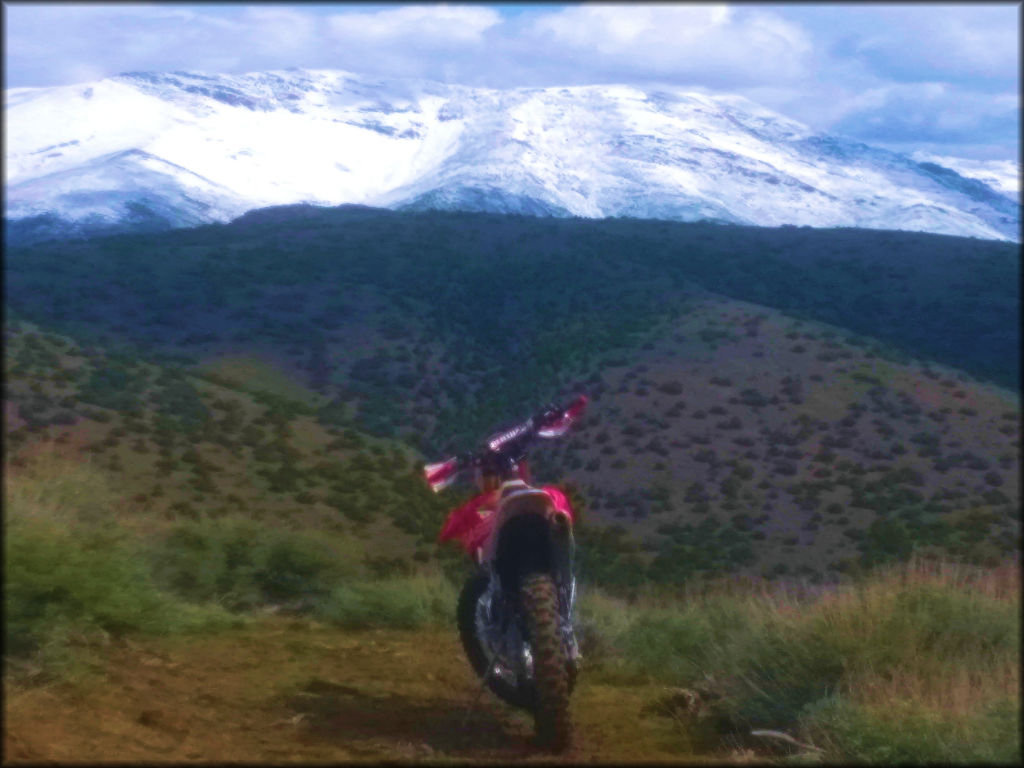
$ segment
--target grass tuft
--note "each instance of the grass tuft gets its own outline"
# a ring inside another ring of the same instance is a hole
[[[346,628],[361,629],[376,627],[399,629],[416,629],[427,626],[453,626],[457,589],[441,574],[418,574],[372,582],[361,582],[341,585],[335,588],[320,609],[319,614],[325,620]]]

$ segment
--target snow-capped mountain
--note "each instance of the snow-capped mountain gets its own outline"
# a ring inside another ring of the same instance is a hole
[[[617,86],[491,90],[421,81],[372,79],[338,71],[292,70],[236,76],[132,73],[76,86],[6,90],[6,219],[23,234],[169,228],[227,221],[257,207],[298,203],[332,206],[349,203],[396,208],[435,208],[592,217],[625,216],[773,225],[847,226],[911,230],[1019,241],[1020,202],[946,166],[822,134],[737,96]]]
[[[1021,168],[1019,163],[1011,160],[983,160],[943,156],[921,151],[915,151],[909,156],[916,161],[934,163],[955,171],[962,176],[978,180],[1009,197],[1013,201],[1020,203],[1021,181]]]

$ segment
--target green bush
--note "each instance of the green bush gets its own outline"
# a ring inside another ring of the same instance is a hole
[[[155,573],[160,583],[181,597],[194,602],[217,602],[231,610],[246,610],[259,605],[301,600],[311,607],[325,598],[340,581],[352,577],[359,569],[350,541],[297,532],[282,531],[238,517],[225,517],[178,524],[151,551]]]
[[[756,596],[748,590],[720,589],[687,599],[656,602],[648,597],[628,606],[606,598],[580,612],[588,645],[599,650],[599,674],[615,684],[652,682],[714,692],[714,713],[733,734],[763,728],[782,730],[825,748],[829,760],[882,762],[1019,761],[1016,722],[1019,709],[1007,671],[1018,665],[1020,633],[1016,601],[976,587],[961,575],[929,576],[904,564],[901,571],[870,575],[818,598],[791,598],[782,584],[776,596]]]
[[[1019,618],[1002,603],[984,596],[971,594],[969,590],[954,590],[923,584],[907,588],[893,597],[892,610],[886,621],[879,625],[879,634],[887,646],[907,654],[893,661],[912,663],[912,654],[924,652],[961,667],[990,654],[1019,654],[1020,628]]]
[[[6,646],[9,653],[25,655],[39,650],[57,627],[76,626],[84,630],[99,629],[114,635],[133,630],[165,631],[173,621],[173,601],[154,587],[144,563],[106,532],[66,530],[43,520],[18,520],[8,522],[5,538],[5,582]]]
[[[124,530],[116,526],[116,497],[99,473],[86,463],[54,460],[46,455],[5,481],[4,590],[5,652],[9,658],[31,658],[48,675],[60,675],[73,665],[72,643],[88,645],[93,639],[137,632],[161,634],[226,626],[231,620],[218,610],[190,608],[159,588],[150,575],[146,558]]]
[[[698,679],[709,662],[708,652],[718,643],[739,639],[738,635],[729,632],[728,627],[743,616],[738,605],[722,602],[713,607],[705,606],[703,610],[695,604],[688,605],[679,611],[667,610],[644,611],[631,625],[623,638],[623,648],[632,666],[650,671],[660,666],[662,679],[680,684]]]
[[[620,639],[628,625],[629,619],[627,612],[623,610],[620,601],[607,595],[600,591],[586,589],[581,587],[577,604],[577,638],[581,653],[587,661],[588,666],[604,667],[605,663],[613,663],[621,657]]]
[[[415,629],[430,625],[449,626],[454,620],[457,587],[440,575],[415,575],[372,582],[347,583],[337,586],[321,605],[318,614],[323,619],[347,628],[355,629],[374,628]]]

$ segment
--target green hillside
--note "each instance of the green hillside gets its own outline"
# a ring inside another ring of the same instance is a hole
[[[593,399],[589,414],[568,438],[537,446],[534,463],[537,479],[567,484],[583,514],[581,572],[588,581],[635,588],[647,581],[676,583],[729,571],[833,581],[844,570],[908,557],[916,550],[985,563],[1017,548],[1019,519],[1017,403],[1006,391],[976,384],[957,371],[885,361],[859,345],[837,342],[833,330],[712,296],[697,303],[672,334],[580,383]],[[433,545],[446,509],[468,493],[465,485],[434,497],[417,471],[428,456],[395,439],[372,437],[353,424],[340,407],[325,421],[329,401],[269,363],[208,365],[202,375],[102,351],[14,320],[7,328],[7,449],[14,464],[50,442],[66,446],[115,478],[136,521],[150,528],[240,515],[268,526],[356,536],[370,557],[407,566],[457,552]],[[300,401],[256,387],[256,383],[303,396]]]
[[[131,513],[151,522],[211,519],[235,515],[289,529],[336,531],[376,539],[373,550],[409,554],[410,549],[432,542],[444,505],[420,480],[419,459],[407,445],[361,433],[340,415],[329,426],[317,422],[317,406],[325,400],[279,371],[254,382],[234,383],[231,366],[193,376],[178,366],[154,364],[45,332],[30,324],[12,321],[5,328],[7,398],[5,423],[8,460],[16,466],[44,444],[62,445],[111,475],[129,503]]]
[[[465,496],[465,488],[438,499],[424,489],[415,467],[476,445],[488,432],[580,390],[594,399],[588,416],[569,438],[537,448],[536,478],[569,484],[583,514],[581,572],[589,579],[633,589],[648,581],[676,583],[725,572],[835,580],[841,572],[928,552],[989,563],[1019,546],[1019,401],[1012,388],[1019,380],[1019,253],[1004,243],[896,232],[752,228],[656,221],[551,219],[460,213],[400,213],[355,207],[325,209],[297,206],[252,212],[230,225],[9,249],[6,260],[6,439],[13,456],[42,440],[69,440],[117,476],[143,518],[200,520],[238,514],[269,524],[360,535],[380,558],[427,560],[438,554],[432,542],[448,505]]]
[[[299,208],[258,211],[229,226],[10,250],[5,261],[4,376],[6,721],[5,752],[27,761],[130,754],[141,761],[241,753],[255,760],[452,759],[507,761],[530,753],[508,713],[480,712],[488,738],[460,739],[462,717],[475,690],[451,624],[456,591],[468,567],[457,548],[435,543],[446,512],[472,492],[464,485],[434,496],[421,479],[421,465],[463,450],[544,403],[585,391],[592,403],[569,437],[540,444],[532,457],[536,480],[565,485],[579,512],[580,639],[587,665],[574,699],[583,759],[656,759],[1019,762],[1019,587],[1020,520],[1019,255],[1002,244],[901,233],[742,228],[623,220],[593,221]],[[117,732],[79,728],[81,706],[116,724]],[[750,732],[767,727],[800,740],[794,744]],[[87,680],[72,692],[35,683]]]
[[[160,352],[199,362],[214,354],[263,353],[300,372],[310,387],[356,409],[356,417],[370,432],[401,435],[437,450],[449,439],[473,439],[497,419],[518,417],[522,410],[563,390],[578,375],[591,375],[620,353],[634,351],[688,311],[690,297],[709,291],[865,335],[900,355],[937,361],[1008,388],[1019,386],[1019,254],[1012,244],[911,233],[857,230],[772,229],[654,221],[558,219],[461,213],[403,213],[354,207],[325,209],[297,206],[252,212],[229,225],[9,249],[5,265],[9,307],[28,320],[124,346],[141,354]]]

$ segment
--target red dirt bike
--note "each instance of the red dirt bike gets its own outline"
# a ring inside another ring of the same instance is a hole
[[[531,487],[526,452],[536,439],[562,436],[583,411],[588,400],[582,394],[564,408],[550,406],[523,423],[489,438],[481,450],[424,467],[424,474],[435,492],[448,485],[464,470],[474,469],[479,494],[450,513],[439,535],[439,541],[457,540],[478,566],[478,572],[467,580],[458,599],[457,620],[462,644],[473,669],[492,692],[511,705],[533,711],[537,738],[542,747],[556,751],[564,750],[572,739],[568,705],[581,659],[572,626],[576,587],[573,571],[573,511],[565,494],[555,486]]]

